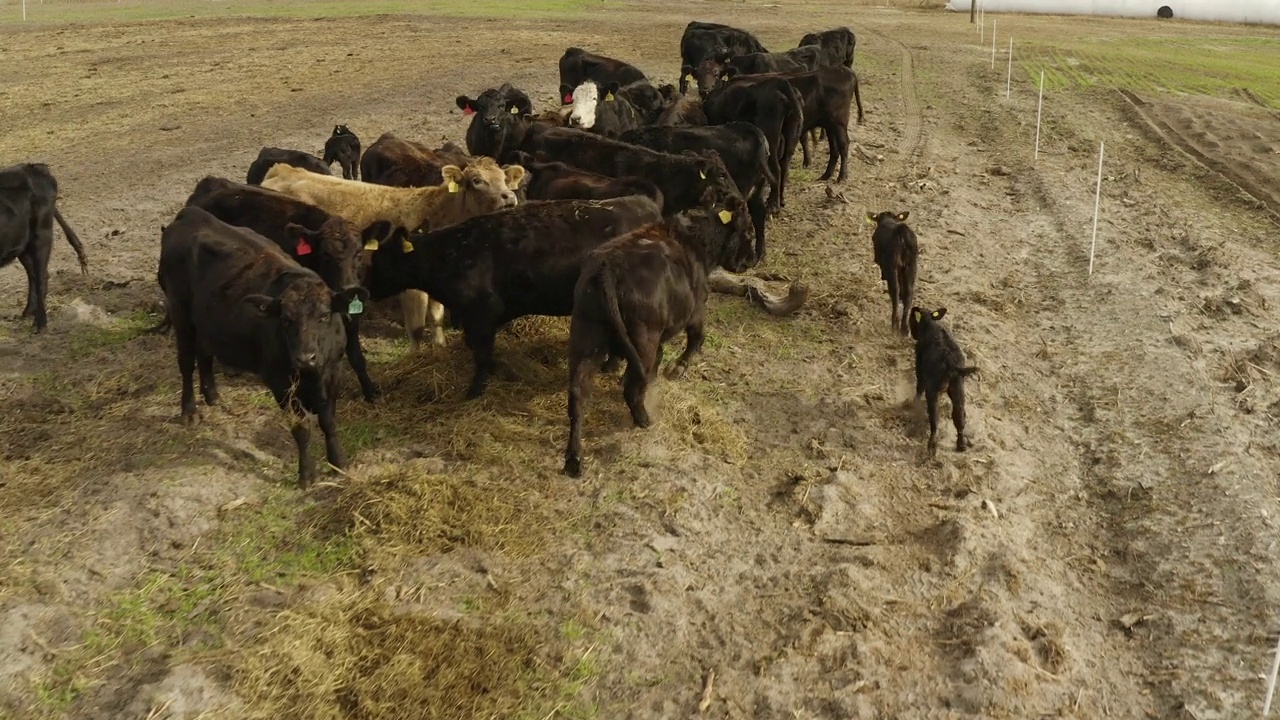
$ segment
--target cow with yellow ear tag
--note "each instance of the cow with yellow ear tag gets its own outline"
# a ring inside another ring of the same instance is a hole
[[[951,400],[953,421],[957,435],[956,450],[963,453],[969,445],[964,433],[965,411],[964,378],[979,371],[976,366],[967,366],[964,354],[948,331],[940,322],[947,312],[946,308],[931,310],[914,306],[909,313],[910,332],[915,341],[916,400],[923,394],[926,398],[930,428],[928,450],[931,457],[936,454],[937,438],[938,396],[945,391]]]
[[[866,214],[867,222],[875,226],[872,235],[872,242],[875,262],[880,268],[880,274],[891,300],[891,326],[905,337],[908,333],[908,321],[905,310],[912,305],[919,249],[915,232],[905,224],[910,212],[884,212],[870,212]],[[899,322],[899,302],[903,313]]]

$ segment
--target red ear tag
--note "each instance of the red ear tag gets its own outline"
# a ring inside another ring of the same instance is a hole
[[[300,238],[295,248],[297,256],[302,256],[310,254],[312,252],[312,248],[305,238]]]
[[[474,114],[474,110],[469,106],[468,106],[463,109],[464,116],[469,116]]]
[[[572,95],[570,94],[566,94],[563,100],[563,104],[571,104],[573,101]]]

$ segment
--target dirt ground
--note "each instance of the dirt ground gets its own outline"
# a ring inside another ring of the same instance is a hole
[[[1016,71],[1010,100],[966,18],[918,5],[786,1],[766,3],[654,2],[589,7],[565,19],[459,19],[407,16],[324,19],[201,19],[91,26],[9,25],[0,29],[0,162],[48,161],[61,182],[61,209],[89,250],[92,273],[81,278],[59,233],[52,265],[49,332],[35,337],[19,318],[26,282],[17,265],[0,274],[0,718],[678,718],[1242,718],[1260,710],[1276,632],[1280,384],[1277,110],[1230,89],[1215,98],[1142,92],[1130,99],[1102,85],[1046,95],[1039,159],[1034,162],[1035,86]],[[676,79],[680,30],[692,18],[751,28],[769,48],[791,47],[807,31],[847,24],[856,30],[866,125],[854,129],[850,179],[833,196],[815,179],[827,156],[794,171],[788,210],[770,226],[768,270],[804,278],[814,292],[797,316],[773,319],[731,297],[713,297],[706,353],[685,379],[653,388],[654,428],[631,429],[615,382],[602,378],[587,410],[585,478],[572,482],[558,473],[565,436],[564,320],[525,320],[498,338],[499,356],[513,367],[479,402],[460,399],[470,364],[459,335],[413,358],[392,322],[375,323],[368,344],[372,373],[388,394],[376,407],[361,402],[349,371],[338,423],[354,467],[305,494],[295,489],[292,439],[265,391],[248,377],[224,377],[223,401],[195,431],[180,426],[173,339],[152,335],[158,234],[206,173],[238,179],[263,144],[318,151],[334,123],[348,123],[367,145],[385,130],[428,142],[462,139],[466,122],[452,99],[511,81],[543,108],[556,101],[556,59],[571,44],[630,60],[661,82]],[[908,210],[922,245],[919,303],[948,309],[947,323],[981,374],[967,385],[971,451],[956,454],[951,423],[943,421],[937,460],[926,458],[927,421],[912,399],[912,345],[889,332],[889,304],[872,263],[867,210]],[[1043,43],[1107,29],[1140,37],[1254,38],[1280,74],[1280,37],[1271,28],[1069,18],[1000,17],[1002,32]],[[1096,259],[1088,275],[1098,141],[1107,143]]]

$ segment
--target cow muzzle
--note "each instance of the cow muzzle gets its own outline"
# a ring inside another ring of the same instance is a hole
[[[306,354],[302,354],[295,357],[295,363],[297,368],[301,371],[313,371],[317,369],[318,365],[318,355],[314,352]]]

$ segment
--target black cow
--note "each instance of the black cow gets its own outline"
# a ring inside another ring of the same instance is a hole
[[[348,288],[334,295],[317,274],[297,264],[274,243],[247,229],[228,225],[202,209],[188,206],[163,230],[157,279],[166,296],[167,312],[175,330],[179,368],[182,376],[181,410],[184,421],[193,425],[198,419],[192,375],[198,365],[201,391],[206,403],[213,406],[219,400],[213,373],[215,359],[229,367],[259,375],[282,409],[292,410],[297,417],[292,432],[298,451],[298,483],[304,488],[313,482],[317,468],[308,453],[310,434],[304,413],[316,414],[324,436],[328,462],[336,468],[346,468],[346,459],[336,435],[337,366],[345,344],[343,324],[338,316],[368,297],[363,288]]]
[[[336,161],[341,165],[343,179],[359,180],[361,152],[362,147],[359,138],[343,123],[334,127],[333,134],[326,140],[322,160],[329,167]]]
[[[574,478],[581,475],[581,433],[582,407],[596,369],[610,356],[628,360],[623,382],[624,397],[636,427],[647,428],[652,423],[644,403],[648,384],[656,378],[664,343],[682,331],[686,337],[686,348],[672,369],[673,377],[683,376],[693,356],[702,349],[709,273],[715,266],[731,267],[744,265],[750,252],[731,216],[700,209],[681,213],[664,222],[648,225],[602,244],[587,256],[575,286],[569,343],[569,388],[568,393],[569,439],[565,454],[564,472]]]
[[[593,81],[587,81],[572,91],[570,98],[572,106],[569,117],[569,126],[591,131],[606,137],[615,138],[627,131],[653,123],[663,108],[663,100],[659,91],[645,80],[624,87],[615,82],[599,85]]]
[[[803,72],[816,69],[820,63],[821,49],[816,46],[808,46],[775,53],[752,53],[737,55],[724,51],[707,56],[696,67],[693,74],[698,86],[699,93],[703,98],[714,88],[727,81],[728,76],[732,74],[758,74],[788,72]]]
[[[693,98],[679,94],[676,88],[672,85],[663,85],[658,89],[663,99],[663,107],[653,124],[659,126],[677,126],[681,127],[702,126],[709,124],[700,99]]]
[[[679,87],[682,95],[687,92],[689,83],[693,81],[692,74],[702,60],[710,54],[726,50],[733,55],[768,52],[766,48],[749,32],[720,24],[691,21],[684,30],[680,43],[682,67]]]
[[[257,186],[243,185],[208,175],[197,184],[185,205],[201,208],[228,224],[249,229],[272,241],[298,263],[314,272],[335,292],[361,285],[368,263],[365,250],[376,249],[378,241],[388,236],[391,230],[390,223],[376,223],[360,232],[344,219],[314,206],[278,192]],[[359,381],[364,399],[372,403],[381,393],[369,376],[359,334],[362,312],[354,311],[343,316],[346,327],[346,356]]]
[[[636,177],[614,178],[590,172],[559,162],[539,162],[527,153],[517,152],[515,156],[517,164],[525,168],[526,175],[521,187],[526,189],[528,199],[533,200],[605,199],[639,195],[649,198],[661,207],[663,200],[662,192],[652,183]]]
[[[800,40],[798,47],[818,46],[822,49],[820,64],[828,66],[842,66],[852,69],[854,60],[856,41],[854,33],[847,27],[842,27],[831,30],[807,34]]]
[[[742,75],[729,71],[730,85],[742,82],[752,82],[764,79],[784,79],[796,89],[803,101],[804,122],[801,139],[805,168],[810,165],[810,154],[803,133],[816,128],[826,130],[829,146],[829,158],[827,167],[820,180],[829,180],[834,172],[838,160],[840,168],[837,182],[846,180],[849,143],[848,131],[851,103],[856,100],[858,124],[862,124],[863,115],[857,74],[848,68],[823,66],[813,71],[790,73],[774,73],[759,75]]]
[[[389,131],[380,136],[365,152],[361,164],[361,171],[365,182],[398,187],[424,187],[440,185],[444,182],[442,168],[447,165],[454,165],[464,170],[473,159],[462,151],[460,147],[449,143],[442,149],[433,149],[424,144],[400,138]]]
[[[964,452],[969,444],[964,434],[965,414],[964,378],[979,371],[977,367],[966,366],[964,355],[950,334],[939,322],[947,312],[945,307],[932,311],[913,306],[910,313],[910,332],[915,341],[916,400],[922,395],[926,396],[930,428],[928,449],[931,456],[936,453],[937,419],[937,403],[939,394],[944,391],[949,395],[952,405],[952,417],[957,433],[956,451]]]
[[[715,189],[724,204],[741,197],[719,156],[710,150],[703,153],[684,152],[679,155],[666,154],[570,128],[558,128],[536,125],[514,116],[503,123],[499,139],[495,141],[503,158],[514,158],[515,151],[524,151],[541,162],[558,161],[599,174],[617,178],[634,177],[649,181],[661,191],[663,198],[663,212],[668,215],[697,206],[707,188]]]
[[[28,280],[27,301],[21,317],[33,317],[35,332],[42,332],[47,326],[48,265],[53,247],[53,222],[57,222],[77,255],[82,274],[88,275],[87,257],[80,240],[64,219],[57,207],[58,187],[56,179],[46,164],[21,164],[0,169],[0,268],[18,260],[26,272]]]
[[[592,81],[599,85],[604,86],[615,82],[623,86],[640,81],[646,80],[646,76],[637,68],[620,60],[594,54],[577,47],[569,47],[559,61],[560,95],[564,104],[570,104],[573,90],[586,81]]]
[[[260,185],[270,168],[277,163],[282,163],[320,174],[325,175],[331,175],[330,165],[323,160],[305,152],[272,147],[263,147],[257,157],[250,165],[246,178],[246,184],[253,185]]]
[[[738,121],[748,122],[763,130],[770,147],[769,172],[778,178],[778,184],[774,186],[765,206],[775,212],[781,207],[785,207],[785,191],[788,181],[790,167],[796,146],[799,142],[804,119],[802,100],[796,89],[784,79],[774,79],[763,82],[746,84],[735,83],[718,88],[709,95],[702,105],[710,124],[717,125]]]
[[[473,116],[466,135],[467,151],[473,156],[486,155],[497,158],[473,138],[479,138],[483,133],[498,130],[500,123],[507,115],[525,116],[534,114],[532,104],[526,93],[505,82],[500,88],[491,88],[484,91],[475,99],[462,95],[457,96],[456,103],[465,116]]]
[[[880,269],[881,277],[886,284],[892,307],[891,326],[905,336],[909,333],[907,311],[912,305],[918,258],[918,244],[916,234],[906,223],[909,213],[905,211],[897,214],[891,212],[867,213],[868,222],[876,226],[872,236],[874,259]],[[899,323],[899,301],[902,308],[901,322]]]
[[[456,325],[462,328],[476,367],[466,396],[473,399],[484,393],[493,364],[494,337],[499,329],[514,319],[529,315],[568,316],[573,308],[573,289],[583,260],[591,250],[608,239],[661,219],[659,207],[646,197],[632,196],[600,201],[563,200],[531,202],[425,233],[415,233],[409,237],[410,252],[394,237],[374,253],[369,288],[374,299],[386,298],[411,289],[421,290],[448,307]]]
[[[687,150],[697,152],[708,150],[715,151],[723,161],[738,190],[746,200],[755,233],[755,253],[757,262],[762,262],[765,256],[765,186],[776,188],[779,182],[770,165],[770,145],[763,132],[753,124],[745,122],[733,122],[728,124],[702,127],[648,127],[623,134],[620,139],[625,142],[663,152],[677,155]]]

